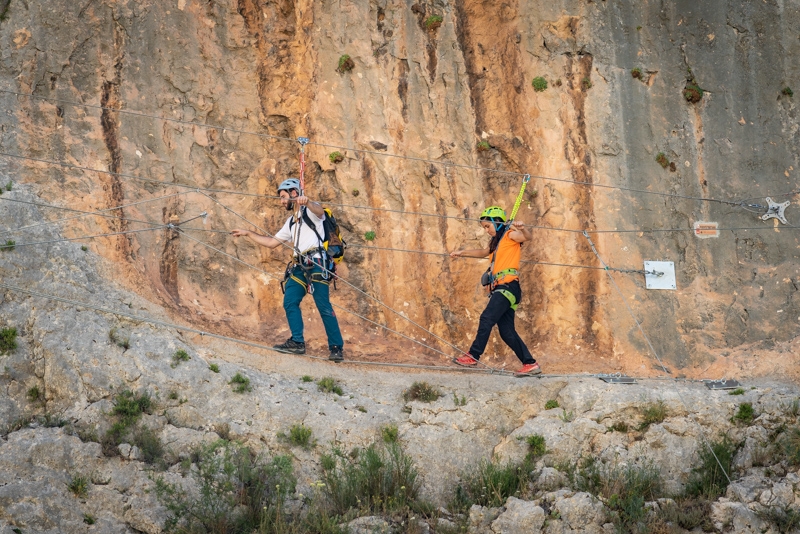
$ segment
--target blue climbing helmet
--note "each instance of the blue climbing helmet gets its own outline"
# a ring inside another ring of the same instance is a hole
[[[279,194],[281,190],[289,192],[292,190],[297,190],[299,195],[301,191],[300,182],[297,178],[288,178],[280,183],[277,190]]]

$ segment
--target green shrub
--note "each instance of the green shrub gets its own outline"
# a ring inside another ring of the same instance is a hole
[[[36,402],[41,400],[42,395],[38,385],[35,385],[27,390],[27,397],[30,402]]]
[[[619,532],[646,532],[646,515],[645,502],[655,500],[662,496],[663,481],[660,472],[652,463],[646,462],[641,465],[630,464],[626,466],[604,465],[594,457],[586,457],[573,464],[569,465],[564,469],[570,482],[575,489],[588,492],[604,499],[611,513],[611,518]]]
[[[221,423],[214,423],[213,428],[214,432],[218,434],[221,440],[228,441],[231,439],[230,430],[230,426],[226,421]]]
[[[345,54],[339,57],[337,71],[343,73],[351,70],[355,67],[355,63],[349,55]]]
[[[451,505],[455,510],[465,511],[475,504],[483,506],[495,507],[502,506],[510,496],[516,496],[519,491],[525,489],[530,479],[530,473],[533,467],[531,461],[527,459],[521,463],[502,463],[496,459],[483,460],[476,466],[468,470],[462,477],[461,483],[456,487],[454,499]]]
[[[529,447],[528,459],[534,460],[542,456],[546,453],[546,446],[545,439],[542,435],[534,434],[526,438],[526,441]]]
[[[208,369],[211,371],[215,373],[219,373],[220,371],[218,364],[214,363],[210,363]]]
[[[795,426],[786,430],[778,441],[779,446],[786,456],[789,463],[793,465],[797,465],[800,464],[800,427]]]
[[[95,524],[96,520],[95,519],[91,514],[85,513],[83,516],[83,522],[86,524],[91,525]]]
[[[36,419],[38,423],[42,426],[46,428],[61,428],[66,426],[70,424],[69,421],[57,415],[45,413],[44,415],[40,416]]]
[[[366,231],[364,235],[364,239],[367,241],[373,241],[376,237],[376,233],[373,231]]]
[[[424,23],[428,30],[436,30],[441,26],[443,21],[443,17],[438,15],[432,15],[427,17]]]
[[[133,434],[132,444],[139,448],[142,461],[151,465],[159,465],[163,467],[165,448],[159,436],[152,430],[144,426],[140,426]]]
[[[433,402],[440,398],[443,394],[437,389],[426,382],[414,382],[409,389],[403,392],[403,397],[405,401],[416,400],[423,402]]]
[[[665,404],[662,399],[648,404],[641,409],[641,413],[643,420],[638,430],[645,430],[652,424],[660,424],[666,419],[668,412]]]
[[[683,91],[683,95],[686,101],[690,103],[695,103],[699,102],[702,98],[704,94],[704,90],[697,85],[693,80],[692,82],[687,83]]]
[[[115,397],[112,413],[120,417],[121,422],[127,426],[133,425],[140,417],[144,413],[150,413],[154,406],[152,399],[147,392],[137,395],[129,390],[124,390]]]
[[[76,496],[80,498],[86,497],[88,491],[89,483],[89,479],[84,476],[74,475],[71,479],[67,486],[70,491]]]
[[[692,497],[701,497],[713,500],[725,493],[728,485],[728,480],[731,475],[734,456],[740,447],[727,436],[723,436],[720,440],[703,445],[699,448],[698,453],[700,461],[699,465],[693,469],[686,486],[685,491],[686,495]]]
[[[552,409],[560,407],[558,401],[554,399],[549,399],[545,404],[545,410],[549,410]]]
[[[767,507],[762,510],[756,510],[756,516],[776,527],[777,531],[781,533],[785,533],[796,532],[800,526],[800,510],[790,506],[784,507],[773,506]]]
[[[14,420],[2,427],[0,427],[0,436],[5,437],[11,433],[27,427],[35,420],[35,416],[31,415],[20,417]]]
[[[612,432],[613,431],[622,432],[628,432],[629,428],[628,424],[623,421],[618,421],[620,422],[615,422],[611,427]]]
[[[174,353],[172,358],[173,362],[170,366],[174,368],[182,362],[189,361],[190,357],[188,353],[183,349],[179,349]]]
[[[582,89],[586,90],[591,89],[593,85],[590,79],[591,78],[586,77],[582,79],[581,84]]]
[[[15,246],[15,241],[10,239],[8,239],[5,244],[0,244],[0,250],[10,251],[14,250]]]
[[[420,486],[418,473],[410,457],[405,454],[398,443],[390,443],[382,445],[374,444],[362,450],[355,449],[350,455],[346,456],[336,451],[331,455],[326,455],[322,462],[325,499],[333,513],[343,515],[352,510],[368,510],[374,513],[388,513],[410,507],[415,508],[422,504],[417,502]]]
[[[478,142],[476,146],[477,150],[481,152],[484,152],[489,150],[492,148],[488,141],[484,140]]]
[[[154,407],[154,403],[147,392],[137,395],[129,390],[124,390],[114,398],[114,406],[111,413],[118,418],[100,441],[104,455],[113,456],[118,453],[117,448],[124,441],[143,413],[150,413]]]
[[[655,158],[656,162],[660,164],[662,168],[666,168],[668,167],[670,163],[666,156],[663,152],[659,152]]]
[[[466,397],[462,395],[459,399],[459,397],[455,391],[453,393],[454,404],[457,406],[466,406],[467,402],[467,401]]]
[[[732,419],[733,422],[737,422],[748,425],[752,422],[755,417],[755,413],[751,403],[743,403],[739,405],[739,406],[737,411]]]
[[[309,382],[313,382],[313,377],[312,377],[308,375],[305,375],[301,377],[302,382],[308,383]]]
[[[536,92],[541,92],[546,90],[548,86],[548,81],[543,77],[539,76],[532,79],[532,86]]]
[[[642,72],[640,68],[636,67],[631,70],[631,76],[636,79],[641,79],[642,77]]]
[[[562,414],[558,416],[563,422],[568,423],[572,422],[574,420],[575,416],[574,411],[569,411],[569,413],[566,409],[562,408]]]
[[[781,93],[786,96],[792,97],[793,95],[793,90],[789,87],[788,86],[783,89],[782,89]]]
[[[341,152],[337,151],[332,152],[328,155],[330,162],[335,164],[338,163],[342,162],[344,160],[344,156]]]
[[[746,391],[742,388],[737,388],[729,392],[729,395],[733,395],[734,396],[739,395],[743,395],[745,392]]]
[[[295,424],[290,429],[288,437],[289,442],[293,445],[302,447],[308,449],[314,444],[311,440],[312,433],[312,429],[301,424]]]
[[[399,438],[399,430],[397,426],[392,424],[393,425],[388,425],[381,428],[381,435],[384,443],[394,443],[398,442]]]
[[[679,526],[683,529],[691,531],[699,527],[704,532],[714,532],[714,527],[711,514],[712,510],[710,501],[703,499],[681,499],[670,503],[665,503],[659,507],[658,516],[664,519],[668,523]]]
[[[252,387],[250,383],[250,379],[238,372],[230,379],[229,384],[234,386],[233,391],[237,393],[243,393],[252,391]]]
[[[317,381],[318,390],[327,393],[334,393],[337,395],[342,396],[343,392],[342,388],[338,385],[337,381],[331,377],[325,377]]]
[[[9,353],[17,348],[17,329],[14,327],[7,327],[0,330],[0,354]]]
[[[792,402],[787,404],[783,405],[783,410],[786,416],[796,418],[800,413],[800,399],[795,398]]]
[[[178,484],[172,484],[159,477],[155,479],[157,497],[170,513],[165,525],[165,531],[224,533],[277,532],[273,523],[281,518],[281,512],[286,496],[295,492],[296,483],[290,457],[280,456],[269,459],[256,455],[249,449],[234,442],[219,441],[213,444],[203,446],[193,454],[195,466],[189,472],[198,490],[189,492]]]
[[[114,344],[126,350],[130,349],[130,337],[122,335],[119,331],[117,327],[112,327],[109,332],[109,340]]]

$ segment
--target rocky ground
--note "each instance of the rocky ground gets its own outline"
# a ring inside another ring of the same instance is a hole
[[[453,532],[463,527],[470,532],[612,532],[622,520],[618,502],[607,490],[613,477],[627,469],[656,469],[662,486],[645,505],[653,518],[684,491],[702,462],[705,441],[716,443],[725,435],[734,444],[730,486],[709,501],[708,530],[744,532],[784,531],[796,517],[800,499],[796,437],[800,389],[792,381],[760,376],[759,369],[725,368],[726,374],[743,382],[737,393],[710,390],[701,382],[646,378],[629,385],[610,384],[591,376],[547,376],[519,380],[502,374],[378,367],[353,361],[338,365],[307,357],[283,355],[133,318],[137,316],[167,323],[178,321],[154,304],[115,286],[110,267],[79,243],[59,242],[0,251],[0,327],[16,329],[16,348],[6,345],[0,356],[0,429],[0,532],[161,532],[170,513],[154,490],[157,479],[190,487],[198,448],[226,438],[266,455],[289,455],[298,484],[287,500],[296,512],[310,511],[317,482],[324,478],[324,456],[334,450],[348,451],[382,441],[386,429],[396,428],[396,439],[421,474],[420,498],[433,503],[435,513],[399,520],[362,510],[362,518],[350,522],[349,531]],[[529,437],[539,435],[546,449],[536,454],[516,495],[505,496],[500,504],[478,503],[459,511],[453,504],[455,490],[481,462],[494,458],[519,465],[530,452]],[[43,215],[29,204],[4,202],[1,228],[40,223]],[[54,226],[31,227],[27,242],[59,240],[60,234]],[[414,383],[426,383],[443,395],[429,402],[408,397]],[[121,406],[144,396],[150,401],[126,422]],[[594,460],[599,484],[592,484],[581,458]],[[12,191],[16,200],[33,201],[37,198],[23,185]],[[664,532],[681,531],[676,521],[659,523]],[[781,358],[794,354],[792,345],[774,347]],[[293,438],[293,427],[310,431],[305,440]],[[102,313],[88,304],[126,314]],[[750,358],[762,363],[760,352]]]

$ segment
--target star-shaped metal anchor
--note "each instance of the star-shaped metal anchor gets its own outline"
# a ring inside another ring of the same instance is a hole
[[[788,221],[786,219],[784,215],[784,211],[790,204],[790,200],[783,203],[779,203],[773,202],[771,198],[767,196],[766,200],[768,204],[768,212],[761,216],[761,219],[765,221],[771,218],[776,218],[782,223],[788,225]]]

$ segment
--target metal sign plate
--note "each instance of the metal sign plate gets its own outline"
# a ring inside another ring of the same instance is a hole
[[[646,284],[646,289],[676,290],[676,280],[675,276],[674,263],[670,261],[644,261],[644,270],[651,273],[655,272],[663,274],[645,274]]]
[[[708,388],[712,390],[722,390],[735,389],[741,386],[741,385],[737,380],[733,379],[723,379],[719,380],[702,380]]]
[[[696,221],[693,226],[694,230],[694,236],[700,239],[719,238],[718,222],[712,222]]]
[[[600,376],[599,378],[604,381],[608,383],[615,384],[635,384],[636,382],[635,378],[627,376],[621,375],[610,375],[608,376]]]

